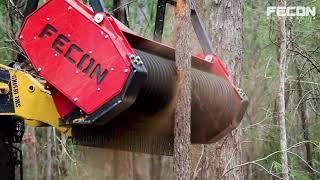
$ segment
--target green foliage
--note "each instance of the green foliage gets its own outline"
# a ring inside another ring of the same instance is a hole
[[[290,178],[298,180],[312,180],[312,176],[309,175],[303,172],[299,171],[290,171]]]
[[[281,172],[282,168],[282,167],[281,163],[274,161],[273,161],[271,165],[271,171],[274,172]]]
[[[277,108],[276,102],[278,89],[277,85],[278,81],[278,47],[276,39],[278,34],[277,17],[266,17],[266,7],[273,5],[262,1],[245,1],[244,18],[244,41],[245,45],[242,84],[251,100],[251,105],[246,117],[243,122],[244,134],[244,141],[250,141],[249,147],[254,147],[254,152],[246,152],[251,159],[259,159],[279,150],[279,133],[277,115],[276,116]],[[290,85],[287,90],[289,94],[286,119],[288,147],[304,140],[299,108],[301,101],[307,101],[308,105],[308,124],[310,140],[319,143],[320,139],[320,132],[319,111],[320,107],[316,101],[307,100],[310,95],[319,95],[319,90],[320,74],[305,57],[291,51],[299,47],[301,51],[307,52],[315,62],[319,62],[320,55],[319,46],[320,30],[318,26],[320,22],[319,15],[315,17],[291,17],[287,19],[288,37],[288,58],[289,62],[288,69],[288,82]],[[317,173],[311,174],[307,166],[303,161],[292,154],[289,154],[290,174],[293,179],[308,179],[320,177]],[[267,169],[274,173],[281,173],[280,152],[259,163]],[[296,70],[297,66],[303,73],[303,81],[311,83],[303,83],[303,94],[305,98],[301,100],[297,95],[298,90],[296,84],[297,75]],[[304,6],[317,7],[319,13],[320,5],[319,1],[310,0],[306,1],[288,1],[288,6]],[[317,170],[320,169],[319,162],[319,147],[312,145],[312,150],[313,168]],[[256,173],[248,179],[263,179],[267,173],[258,167],[254,167],[252,171]],[[303,145],[290,149],[293,153],[297,154],[306,159],[305,143]]]
[[[11,54],[9,49],[7,48],[11,47],[7,45],[9,44],[5,42],[5,39],[7,39],[6,19],[5,1],[6,0],[0,0],[0,63],[2,64],[6,64],[11,61]]]

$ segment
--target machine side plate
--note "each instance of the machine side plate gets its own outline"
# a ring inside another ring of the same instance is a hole
[[[126,46],[125,40],[113,26],[112,21],[112,17],[108,17],[103,13],[103,21],[98,24],[94,21],[94,13],[86,7],[82,6],[78,1],[58,0],[53,1],[49,1],[27,18],[22,28],[18,38],[21,45],[36,70],[43,77],[52,85],[56,88],[65,96],[72,101],[86,113],[91,114],[108,101],[120,94],[128,78],[131,71],[128,55],[135,52]]]

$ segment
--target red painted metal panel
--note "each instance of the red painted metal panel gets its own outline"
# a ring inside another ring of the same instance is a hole
[[[65,96],[60,93],[59,91],[54,88],[50,88],[50,89],[52,96],[53,99],[56,106],[56,108],[60,116],[63,117],[65,116],[74,110],[75,107],[76,109],[76,105]]]
[[[233,82],[229,75],[227,70],[226,70],[225,66],[222,62],[217,56],[210,54],[207,55],[203,54],[197,54],[192,56],[198,58],[203,61],[209,62],[211,64],[210,68],[210,72],[213,74],[217,75],[223,78],[228,81],[232,86],[233,84]]]
[[[99,24],[94,21],[94,13],[89,9],[76,0],[51,0],[44,5],[27,18],[19,34],[18,40],[38,73],[65,96],[88,114],[92,113],[104,104],[120,93],[127,80],[131,70],[128,55],[134,53],[122,33],[114,22],[113,17],[103,14],[103,21]]]

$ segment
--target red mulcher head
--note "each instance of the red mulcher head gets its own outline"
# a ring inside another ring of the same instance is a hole
[[[68,117],[62,124],[72,124],[77,115],[81,116],[85,114],[96,117],[89,120],[80,121],[83,124],[90,124],[105,113],[109,113],[115,109],[123,110],[133,103],[135,96],[146,76],[146,71],[144,66],[134,63],[135,53],[115,23],[112,17],[102,13],[97,14],[95,19],[94,13],[78,1],[53,0],[48,2],[26,19],[19,35],[19,41],[26,54],[31,61],[33,66],[43,78],[61,94],[53,96],[57,103],[57,108],[63,117]],[[74,110],[70,112],[66,112],[66,107],[69,111],[72,104]],[[96,23],[97,17],[102,19],[99,23]],[[134,84],[130,83],[135,80]]]
[[[33,13],[26,19],[18,38],[23,49],[37,72],[47,81],[58,111],[61,116],[60,125],[72,125],[74,141],[83,145],[110,147],[138,151],[165,154],[172,154],[173,130],[173,119],[176,94],[177,79],[174,61],[174,49],[147,39],[137,36],[118,24],[114,18],[106,13],[95,13],[77,0],[51,0]],[[192,132],[191,139],[193,143],[209,143],[214,142],[238,126],[248,103],[246,97],[241,95],[235,88],[220,60],[214,55],[203,55],[192,56],[192,78],[193,82],[192,97]],[[146,147],[142,144],[157,144],[157,146]]]

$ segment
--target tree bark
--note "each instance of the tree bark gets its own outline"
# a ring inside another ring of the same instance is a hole
[[[176,24],[177,22],[176,31],[176,62],[178,78],[178,94],[176,107],[175,114],[174,137],[174,172],[176,179],[186,180],[190,179],[191,175],[191,144],[190,140],[191,130],[190,124],[191,124],[191,62],[191,56],[189,39],[190,19],[190,0],[178,0],[176,8]]]
[[[114,177],[117,180],[130,180],[134,179],[133,168],[133,153],[129,152],[119,151],[116,151],[115,149],[113,157]],[[128,5],[127,7],[128,1],[126,0],[113,0],[113,6],[112,8],[114,17],[124,24],[129,27],[128,14]]]
[[[129,27],[128,14],[128,5],[127,7],[128,1],[126,0],[113,0],[113,6],[112,8],[114,17],[124,24]]]
[[[117,180],[132,180],[134,179],[133,174],[132,152],[118,151],[114,151],[113,160],[114,168],[113,173],[114,171],[114,178]]]
[[[162,164],[162,157],[158,155],[151,155],[150,159],[151,161],[151,176],[153,180],[160,180],[161,176]]]
[[[143,27],[145,24],[146,19],[147,15],[148,5],[148,1],[146,0],[137,0],[137,8],[135,14],[135,25],[134,23],[135,32],[140,33],[143,31]]]
[[[152,169],[150,161],[151,157],[149,154],[136,153],[132,153],[133,169],[133,176],[135,180],[145,180],[156,179],[152,177]],[[157,170],[160,172],[160,169]]]
[[[23,137],[22,146],[21,148],[24,154],[23,159],[24,164],[23,165],[24,169],[27,170],[27,177],[33,178],[34,179],[38,179],[38,163],[37,156],[36,145],[35,128],[33,127],[28,127],[28,125],[25,129],[25,132]]]
[[[59,138],[61,139],[60,146],[61,149],[59,155],[59,159],[58,172],[61,177],[63,177],[67,176],[67,168],[68,158],[66,153],[68,153],[62,148],[66,147],[66,144],[67,138],[63,135],[61,133]]]
[[[235,86],[239,86],[240,82],[240,74],[242,61],[243,47],[242,28],[243,30],[243,0],[239,0],[235,1],[231,0],[219,1],[213,0],[209,22],[209,35],[212,39],[214,50],[213,52],[223,60],[230,74],[234,81]],[[241,135],[240,127],[232,132],[226,137],[214,144],[205,146],[201,170],[198,179],[229,179],[240,180],[244,179],[242,168],[238,168],[228,171],[235,166],[241,164],[241,154],[240,133]]]
[[[51,180],[52,178],[52,153],[51,155],[52,149],[52,128],[47,127],[49,128],[46,129],[47,133],[47,145],[46,158],[47,156],[46,161],[46,178],[44,179],[48,180]]]
[[[16,41],[15,40],[16,32],[18,31],[18,27],[17,24],[21,23],[22,15],[21,10],[24,5],[26,1],[24,0],[6,0],[3,2],[5,6],[5,16],[5,23],[1,26],[4,26],[1,28],[5,29],[6,37],[5,41],[9,47],[13,50],[8,51],[8,55],[11,57],[10,62],[13,61],[17,58],[17,54],[20,50]],[[10,63],[9,62],[5,62],[8,63]]]
[[[301,102],[299,105],[300,116],[301,124],[303,132],[303,139],[308,142],[309,140],[310,142],[309,126],[308,119],[309,121],[309,116],[307,106],[307,100],[303,100],[304,96],[303,94],[304,90],[301,83],[302,79],[300,76],[301,72],[299,68],[297,66],[297,79],[298,97],[299,97],[298,101]],[[307,168],[311,176],[314,173],[312,169],[313,168],[312,157],[312,145],[309,143],[305,143],[306,153],[307,162],[309,166]]]
[[[286,136],[285,113],[286,109],[285,102],[285,84],[286,80],[287,58],[287,42],[286,21],[286,17],[278,17],[279,33],[278,38],[279,46],[280,44],[279,51],[279,89],[278,93],[279,105],[279,117],[280,139],[280,146],[282,153],[281,152],[281,157],[282,171],[283,179],[288,180],[289,178],[288,158],[287,153],[287,140]],[[286,6],[286,0],[277,0],[277,5],[280,6]]]

